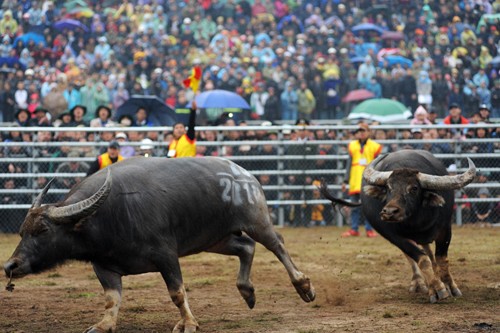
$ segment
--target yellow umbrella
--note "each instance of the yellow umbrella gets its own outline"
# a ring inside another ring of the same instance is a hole
[[[468,50],[465,47],[459,46],[452,51],[452,55],[454,58],[458,58],[459,55],[464,55],[468,54]]]

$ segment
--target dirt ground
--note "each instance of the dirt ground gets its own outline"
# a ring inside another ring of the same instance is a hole
[[[409,294],[408,289],[411,276],[409,264],[399,250],[380,237],[371,240],[365,237],[342,239],[339,235],[344,229],[334,227],[286,228],[280,230],[286,240],[286,246],[299,269],[310,276],[317,292],[316,301],[305,304],[296,293],[281,263],[269,252],[259,245],[256,252],[252,274],[252,280],[256,289],[257,304],[253,310],[248,309],[244,300],[240,297],[235,284],[239,264],[237,258],[211,254],[202,254],[180,259],[192,311],[200,323],[200,332],[225,332],[248,333],[266,332],[287,333],[354,332],[500,332],[500,228],[483,228],[467,227],[455,228],[449,255],[452,272],[464,296],[460,298],[451,298],[436,304],[430,304],[425,294]],[[3,289],[8,279],[3,279],[0,295],[0,332],[10,333],[53,332],[81,332],[101,319],[104,307],[103,291],[89,264],[72,261],[51,271],[13,281],[16,286],[12,293]],[[118,332],[170,332],[181,316],[169,298],[164,282],[156,272],[141,275],[125,277],[122,306],[119,315]],[[20,238],[14,235],[0,235],[0,263],[6,262]]]

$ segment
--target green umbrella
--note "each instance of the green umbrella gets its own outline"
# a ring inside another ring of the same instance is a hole
[[[88,4],[83,0],[70,0],[72,1],[67,1],[64,5],[68,11],[70,11],[77,7],[77,6],[85,8],[88,8]]]
[[[351,112],[347,118],[351,120],[354,119],[367,119],[384,123],[402,121],[407,119],[412,116],[412,113],[400,102],[390,99],[381,98],[379,99],[370,99],[363,102],[356,106]]]

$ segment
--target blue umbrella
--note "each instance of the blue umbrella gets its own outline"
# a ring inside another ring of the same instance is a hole
[[[399,55],[389,55],[384,57],[384,58],[388,63],[389,66],[392,66],[396,64],[400,64],[404,67],[406,67],[411,68],[413,63],[411,60]],[[384,61],[380,61],[379,63],[379,67],[383,67],[384,63]]]
[[[354,35],[358,35],[360,31],[374,31],[381,35],[385,30],[385,29],[377,25],[369,23],[363,23],[355,26],[351,29],[354,34]]]
[[[353,63],[363,63],[365,61],[365,57],[363,56],[357,56],[350,58],[350,62]]]
[[[87,32],[89,31],[88,27],[79,21],[74,19],[63,19],[59,21],[58,21],[53,24],[53,27],[59,30],[65,30],[63,29],[74,30],[81,29]]]
[[[127,115],[135,119],[136,110],[140,107],[144,107],[148,114],[148,121],[152,122],[154,126],[173,126],[177,121],[176,113],[158,97],[154,95],[151,96],[147,95],[133,95],[117,109],[114,118],[115,120],[119,120],[122,116]]]
[[[302,23],[301,24],[301,20],[294,15],[286,15],[288,16],[284,16],[278,23],[276,27],[278,31],[282,32],[280,31],[282,30],[284,25],[286,25],[294,20],[294,18],[296,19],[294,24],[297,24],[299,28],[301,33],[305,32],[304,31],[304,27]]]
[[[38,45],[41,41],[45,47],[46,41],[44,36],[40,34],[32,32],[28,32],[15,38],[13,45],[17,45],[18,41],[22,41],[23,45],[27,45],[31,39],[32,40],[33,40],[35,44],[37,44]]]
[[[16,66],[17,65],[22,69],[24,70],[25,69],[25,65],[22,64],[17,57],[0,57],[0,67],[7,65],[7,66],[12,68]]]
[[[234,92],[223,90],[212,90],[210,91],[206,91],[196,96],[195,100],[198,108],[220,108],[222,109],[227,108],[250,109],[250,106],[243,97]]]
[[[261,44],[259,43],[263,40],[265,40],[267,44],[269,44],[271,43],[271,39],[268,34],[264,33],[260,33],[255,36],[255,44]]]

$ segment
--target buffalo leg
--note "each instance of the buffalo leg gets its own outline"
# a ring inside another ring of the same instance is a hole
[[[249,230],[245,230],[250,237],[263,245],[270,251],[273,252],[285,267],[292,282],[297,292],[305,302],[312,302],[315,298],[315,291],[309,278],[297,269],[284,245],[284,242],[282,236],[274,230],[271,223],[265,223],[267,224],[260,225],[259,228],[249,228]]]
[[[449,297],[449,295],[444,284],[434,272],[433,265],[429,257],[415,242],[398,236],[394,234],[383,233],[379,231],[385,238],[395,245],[413,260],[417,263],[419,269],[424,277],[428,287],[428,294],[430,302],[434,303],[442,299]]]
[[[442,281],[446,286],[453,296],[459,297],[463,295],[462,294],[449,271],[448,251],[449,245],[451,241],[451,223],[447,228],[440,233],[436,239],[436,248],[435,252],[436,258],[436,265],[439,271],[439,275]]]
[[[189,307],[187,294],[184,286],[179,262],[177,257],[173,256],[161,257],[163,261],[157,263],[163,278],[166,283],[170,296],[173,302],[178,308],[182,318],[175,326],[172,332],[175,333],[194,333],[199,326]]]
[[[246,302],[249,308],[253,308],[255,304],[255,296],[253,284],[251,282],[250,275],[255,249],[255,241],[246,235],[239,236],[232,234],[206,251],[216,253],[227,255],[234,255],[239,257],[240,261],[240,267],[237,280],[237,287],[241,295]]]
[[[96,264],[93,264],[94,270],[104,290],[106,303],[105,306],[105,311],[103,319],[97,324],[89,328],[84,332],[88,333],[102,333],[115,332],[118,313],[121,303],[122,282],[121,275],[118,274],[105,269]]]
[[[410,264],[413,273],[412,280],[410,286],[409,291],[413,293],[422,292],[427,293],[428,289],[424,278],[417,264],[412,258],[405,254],[405,256]]]

